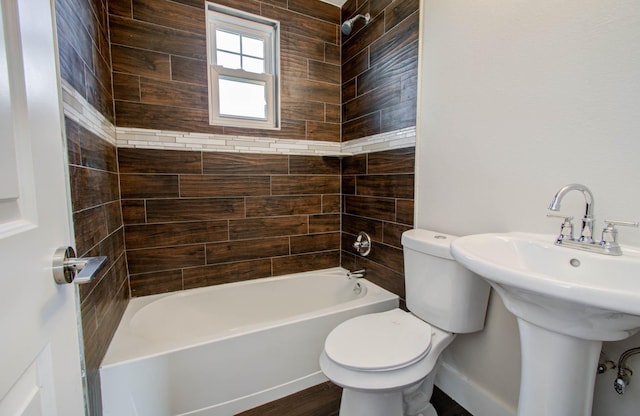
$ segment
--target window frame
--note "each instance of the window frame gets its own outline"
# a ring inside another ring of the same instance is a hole
[[[208,89],[209,95],[209,124],[214,125],[245,128],[280,130],[280,53],[279,49],[280,23],[276,21],[216,4],[207,2],[206,14],[207,28],[206,40],[207,44]],[[263,40],[265,47],[264,55],[265,73],[260,74],[238,69],[227,68],[217,65],[216,30],[222,30],[226,32]],[[220,114],[220,105],[218,87],[218,82],[221,77],[238,81],[265,85],[266,118],[257,118],[227,115]]]

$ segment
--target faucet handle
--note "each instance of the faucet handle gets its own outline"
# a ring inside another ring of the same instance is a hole
[[[547,213],[547,217],[558,218],[564,219],[561,225],[561,230],[556,242],[561,242],[565,240],[574,240],[573,231],[573,225],[571,221],[573,220],[573,216],[569,216]]]
[[[614,252],[619,255],[623,254],[617,241],[617,230],[614,226],[623,226],[638,227],[640,224],[639,222],[624,221],[610,220],[605,220],[606,225],[602,232],[602,236],[600,244],[603,247]]]

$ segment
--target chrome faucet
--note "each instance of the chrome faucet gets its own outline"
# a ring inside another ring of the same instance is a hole
[[[364,278],[364,277],[366,273],[366,268],[361,268],[363,269],[359,269],[352,271],[348,271],[347,273],[347,277],[350,279],[356,278],[354,279]]]
[[[594,198],[592,193],[586,186],[579,184],[570,184],[561,188],[554,196],[549,206],[549,210],[554,211],[559,211],[561,206],[561,202],[565,195],[571,191],[582,191],[586,204],[584,217],[582,219],[582,224],[581,233],[578,241],[580,242],[593,243],[593,227],[594,219],[593,215],[594,203]]]
[[[562,199],[568,193],[575,190],[582,192],[585,199],[585,213],[582,219],[582,225],[580,237],[576,240],[573,235],[573,225],[571,221],[573,217],[548,213],[547,216],[563,218],[564,220],[561,226],[561,231],[555,242],[556,245],[562,246],[609,255],[622,255],[622,251],[620,246],[617,241],[617,234],[616,225],[638,227],[640,223],[636,222],[623,221],[605,220],[606,225],[602,232],[602,237],[601,241],[597,242],[593,239],[593,227],[595,220],[593,215],[594,203],[594,198],[592,193],[586,186],[579,184],[571,184],[563,187],[555,194],[548,208],[551,211],[559,211]]]

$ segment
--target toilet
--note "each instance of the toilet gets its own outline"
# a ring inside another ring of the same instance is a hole
[[[339,416],[438,416],[430,401],[440,355],[459,333],[475,332],[483,329],[490,286],[481,278],[455,262],[449,251],[454,236],[421,229],[413,229],[403,233],[406,298],[408,312],[398,309],[355,317],[340,324],[327,336],[320,358],[320,368],[330,380],[343,388]]]

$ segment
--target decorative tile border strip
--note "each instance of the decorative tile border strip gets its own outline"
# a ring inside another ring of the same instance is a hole
[[[116,146],[116,130],[114,125],[90,104],[86,100],[82,95],[78,92],[65,80],[61,80],[63,99],[63,110],[65,115],[101,138]]]
[[[416,146],[416,128],[412,127],[371,136],[342,143],[334,142],[252,137],[208,134],[135,128],[115,127],[80,95],[68,82],[62,80],[63,103],[65,115],[77,122],[108,142],[118,147],[227,152],[248,153],[345,156]]]
[[[415,146],[416,142],[416,127],[410,127],[402,129],[370,136],[341,143],[341,152],[346,155],[368,153],[396,149],[411,147]]]

